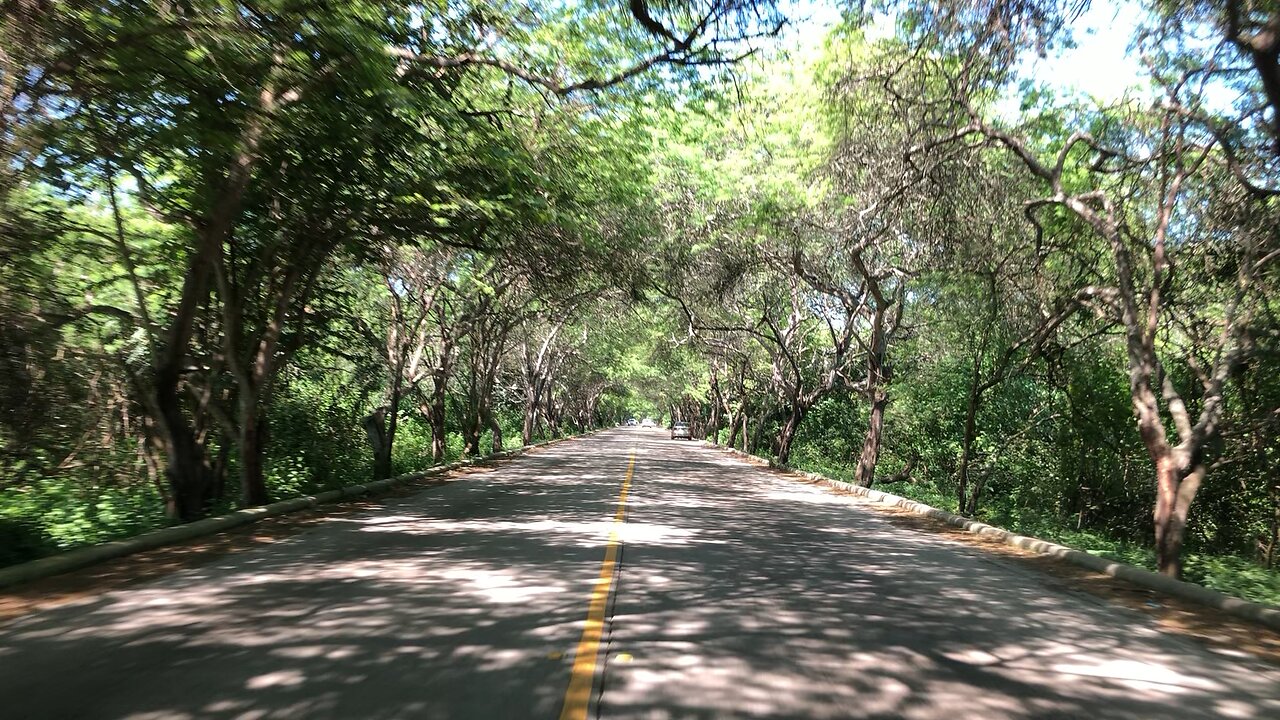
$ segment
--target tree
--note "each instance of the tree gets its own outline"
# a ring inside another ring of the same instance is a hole
[[[1106,305],[1124,332],[1129,387],[1138,430],[1156,471],[1154,523],[1157,560],[1161,572],[1178,577],[1188,515],[1207,471],[1207,454],[1220,428],[1227,382],[1249,350],[1254,313],[1259,304],[1269,242],[1256,223],[1269,215],[1263,192],[1240,176],[1236,153],[1213,124],[1202,122],[1184,99],[1199,68],[1184,73],[1167,84],[1165,102],[1151,112],[1122,106],[1096,119],[1097,134],[1081,129],[1043,149],[1021,131],[989,118],[980,99],[985,87],[980,79],[993,68],[976,59],[947,74],[953,106],[963,110],[963,119],[938,142],[954,145],[977,137],[1012,154],[1048,191],[1027,205],[1027,216],[1038,225],[1040,214],[1060,207],[1105,243],[1111,264],[1109,280],[1078,289],[1081,294]],[[1223,302],[1198,307],[1180,301],[1184,293],[1200,294],[1180,281],[1173,268],[1211,246],[1220,263]],[[1180,387],[1172,368],[1183,362],[1197,379]],[[1187,325],[1207,330],[1186,333]]]

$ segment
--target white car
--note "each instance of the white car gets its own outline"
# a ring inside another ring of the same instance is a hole
[[[641,427],[650,428],[656,427],[654,421],[650,418],[645,418],[641,423]]]
[[[687,423],[677,422],[672,426],[670,436],[672,440],[681,439],[691,440],[692,438],[691,431]]]

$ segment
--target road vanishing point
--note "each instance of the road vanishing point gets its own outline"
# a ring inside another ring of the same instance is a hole
[[[1218,650],[1157,630],[1151,618],[1077,590],[1028,567],[938,535],[898,527],[846,497],[754,467],[717,450],[667,438],[664,432],[627,427],[555,445],[459,481],[382,502],[378,509],[336,516],[282,540],[16,619],[0,628],[0,718],[218,718],[702,719],[735,718],[1090,718],[1280,718],[1280,671],[1242,652]]]

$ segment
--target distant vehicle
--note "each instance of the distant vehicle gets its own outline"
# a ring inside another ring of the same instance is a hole
[[[645,418],[641,423],[641,427],[650,428],[656,427],[654,421],[650,418]]]
[[[637,425],[637,421],[633,418],[628,418],[625,424],[625,425],[629,427],[633,427]]]
[[[689,427],[686,423],[680,422],[676,422],[672,427],[670,435],[671,439],[682,439],[691,440],[692,438],[691,432]]]

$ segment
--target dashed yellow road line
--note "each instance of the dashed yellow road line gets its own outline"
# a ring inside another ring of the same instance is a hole
[[[626,517],[626,504],[634,472],[635,454],[634,448],[631,453],[617,504],[617,508],[599,574],[589,600],[587,619],[579,642],[575,651],[569,686],[565,694],[560,720],[586,720],[595,679],[595,674],[608,604],[617,563],[620,528]]]

